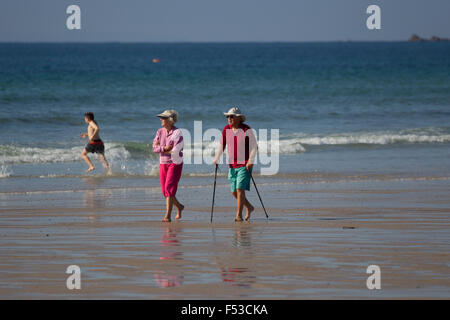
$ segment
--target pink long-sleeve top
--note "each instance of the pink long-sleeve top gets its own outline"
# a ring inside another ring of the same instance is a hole
[[[168,164],[172,163],[179,164],[183,162],[183,150],[184,144],[182,135],[181,130],[173,126],[171,131],[169,133],[166,128],[160,128],[157,132],[155,137],[153,141],[153,151],[156,153],[160,153],[160,164]],[[172,150],[168,152],[164,152],[164,146],[173,146]]]

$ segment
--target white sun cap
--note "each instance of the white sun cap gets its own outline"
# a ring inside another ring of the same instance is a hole
[[[246,118],[244,114],[241,111],[239,107],[234,107],[230,109],[229,108],[228,112],[224,113],[225,116],[227,116],[231,115],[241,117],[243,123],[246,119]]]

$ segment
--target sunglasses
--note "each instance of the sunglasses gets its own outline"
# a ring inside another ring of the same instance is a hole
[[[232,119],[236,116],[232,115],[227,115],[226,117],[230,119]]]

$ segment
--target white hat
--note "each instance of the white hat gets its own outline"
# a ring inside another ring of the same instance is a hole
[[[244,122],[246,119],[245,115],[243,114],[242,113],[239,107],[234,107],[230,109],[229,110],[229,111],[223,114],[226,116],[230,115],[237,116],[241,117],[242,120],[240,121]]]
[[[165,110],[164,112],[157,115],[157,117],[162,118],[166,118],[170,119],[173,123],[176,123],[178,119],[178,114],[176,110]]]

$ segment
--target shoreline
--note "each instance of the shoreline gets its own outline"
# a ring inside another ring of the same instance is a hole
[[[119,173],[107,174],[101,173],[70,175],[51,175],[35,176],[23,175],[7,176],[0,179],[0,194],[27,194],[51,192],[57,193],[74,192],[83,192],[87,190],[101,190],[105,189],[112,190],[133,189],[137,190],[150,189],[159,190],[159,172],[150,175],[142,174],[125,174]],[[450,176],[444,175],[413,173],[372,173],[350,172],[343,173],[333,172],[284,172],[271,175],[262,175],[258,173],[253,174],[258,184],[267,185],[278,185],[289,184],[294,185],[340,183],[359,183],[411,181],[443,181],[450,180]],[[179,189],[197,188],[208,188],[212,183],[214,172],[189,173],[182,173]],[[228,185],[227,168],[217,172],[218,184],[223,186]],[[44,185],[51,185],[52,189],[38,188]]]

